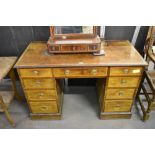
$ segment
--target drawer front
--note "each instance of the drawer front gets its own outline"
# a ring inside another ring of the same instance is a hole
[[[32,113],[58,113],[58,109],[56,104],[51,104],[53,105],[46,105],[36,106],[32,105],[31,108]]]
[[[133,99],[135,93],[135,89],[107,89],[106,92],[106,99]]]
[[[76,77],[74,78],[79,77],[79,78],[86,77],[105,77],[107,74],[107,67],[93,67],[91,68],[55,68],[53,69],[53,73],[54,77],[74,77],[72,78]]]
[[[56,98],[56,91],[54,90],[27,90],[25,91],[28,98],[28,100],[31,100],[29,101],[34,100],[55,100]]]
[[[19,69],[19,74],[20,72],[21,77],[52,77],[52,70],[48,68],[36,68],[32,69]]]
[[[75,52],[78,51],[82,51],[80,52],[84,51],[83,52],[87,51],[87,45],[61,45],[61,49],[62,53],[64,50],[64,52],[75,51]]]
[[[142,67],[111,67],[110,70],[110,76],[140,76],[142,73]]]
[[[134,101],[130,100],[106,100],[105,103],[103,111],[106,112],[129,112],[131,110],[132,102]]]
[[[89,51],[94,51],[94,52],[99,50],[99,45],[97,44],[93,44],[95,45],[89,45],[88,48]]]
[[[51,101],[31,101],[29,102],[30,106],[46,106],[57,105],[57,100],[53,100]]]
[[[139,77],[109,77],[108,83],[108,87],[137,87],[140,79]]]
[[[60,47],[57,45],[51,45],[53,46],[49,46],[50,51],[60,51]]]
[[[47,78],[43,79],[45,78],[39,78],[41,79],[37,78],[36,79],[34,78],[32,79],[23,79],[23,84],[25,89],[49,89],[47,88],[51,89],[55,89],[55,80],[50,78],[51,79],[45,79]]]

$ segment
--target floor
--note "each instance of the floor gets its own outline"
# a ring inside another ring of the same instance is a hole
[[[16,123],[16,127],[14,128],[21,129],[138,129],[155,128],[155,112],[152,112],[151,115],[150,119],[146,122],[141,121],[140,113],[138,113],[138,111],[135,106],[133,107],[132,112],[133,114],[131,119],[106,120],[100,120],[99,117],[99,105],[94,87],[69,87],[65,89],[63,108],[63,119],[61,120],[44,120],[38,121],[40,120],[35,120],[35,121],[30,119],[28,113],[28,107],[26,101],[22,102],[20,102],[15,99],[13,101],[9,110],[12,116]],[[11,126],[6,119],[5,115],[2,113],[0,113],[0,128],[3,129],[12,128]],[[18,85],[18,89],[21,93],[23,95],[22,89],[21,88],[19,84]],[[5,83],[9,83],[8,79]]]

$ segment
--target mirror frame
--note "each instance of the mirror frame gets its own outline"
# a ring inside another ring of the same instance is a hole
[[[55,28],[54,27],[56,26],[50,26],[50,37],[53,39],[84,39],[95,38],[97,35],[97,26],[93,26],[93,33],[87,34],[89,33],[83,34],[85,33],[74,33],[60,34],[55,34]]]

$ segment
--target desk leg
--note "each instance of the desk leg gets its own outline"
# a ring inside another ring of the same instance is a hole
[[[11,69],[9,73],[9,77],[11,78],[13,87],[13,90],[15,94],[15,97],[20,101],[22,101],[22,98],[19,94],[17,90],[16,83],[16,79],[15,74],[13,69]]]
[[[3,101],[2,97],[0,95],[0,105],[2,109],[3,109],[6,116],[8,120],[13,127],[15,127],[15,124],[10,114],[9,113],[7,108],[4,102]]]

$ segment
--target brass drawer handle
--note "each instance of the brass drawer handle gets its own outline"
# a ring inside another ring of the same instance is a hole
[[[119,109],[120,105],[121,104],[116,104],[116,108],[117,106]]]
[[[118,94],[119,96],[123,96],[123,92],[119,92]]]
[[[124,73],[126,74],[129,73],[129,69],[124,69]]]
[[[41,83],[42,82],[37,80],[36,83],[36,84],[40,85]]]
[[[32,72],[37,75],[39,74],[39,71],[35,70]]]
[[[97,72],[97,70],[96,69],[92,69],[91,73],[94,74],[98,73]]]
[[[40,93],[39,96],[40,97],[44,96],[44,93]]]
[[[122,79],[121,82],[121,84],[126,84],[128,82],[126,80]]]
[[[65,72],[65,75],[69,75],[70,74],[70,70],[65,70],[64,74]]]
[[[96,50],[96,46],[94,44],[93,49],[94,50]]]
[[[45,107],[40,107],[41,110],[47,110],[49,108],[47,107],[43,106]]]

